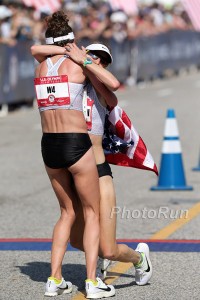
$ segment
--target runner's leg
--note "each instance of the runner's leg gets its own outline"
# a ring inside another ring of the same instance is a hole
[[[76,189],[81,201],[83,207],[83,211],[85,223],[83,238],[83,245],[85,253],[87,270],[87,278],[89,279],[96,280],[96,268],[99,246],[99,203],[100,199],[99,182],[98,174],[96,166],[92,148],[76,163],[77,164],[72,165],[69,169],[73,176]]]
[[[59,202],[61,211],[61,215],[54,228],[53,235],[52,249],[51,256],[51,276],[61,280],[62,276],[62,263],[63,259],[69,239],[71,227],[75,219],[75,215],[73,206],[72,202],[74,196],[70,186],[71,186],[71,174],[67,170],[61,169],[51,169],[46,167],[47,172],[54,190]]]

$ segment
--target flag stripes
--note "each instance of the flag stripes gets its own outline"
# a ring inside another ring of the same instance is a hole
[[[122,166],[132,167],[141,169],[150,170],[154,172],[158,175],[157,167],[155,163],[142,138],[140,137],[126,113],[119,106],[113,107],[109,113],[107,124],[106,122],[105,135],[103,141],[103,145],[106,157],[108,163],[117,165]]]

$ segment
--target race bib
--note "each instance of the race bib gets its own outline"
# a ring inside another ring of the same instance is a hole
[[[92,127],[92,109],[94,102],[95,101],[91,99],[87,96],[87,92],[85,91],[84,90],[83,101],[83,112],[86,122],[87,126],[87,130],[90,131],[91,131]]]
[[[34,81],[36,94],[38,105],[38,107],[46,107],[58,105],[58,106],[69,105],[70,105],[70,96],[69,91],[68,76],[66,75],[62,75],[58,76],[54,76],[35,78]]]

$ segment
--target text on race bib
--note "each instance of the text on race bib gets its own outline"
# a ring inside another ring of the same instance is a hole
[[[68,76],[66,75],[62,75],[58,76],[52,76],[36,78],[34,80],[36,95],[38,104],[38,108],[39,107],[57,106],[70,105],[70,96],[69,91]]]

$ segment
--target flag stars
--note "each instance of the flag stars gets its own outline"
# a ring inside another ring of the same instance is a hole
[[[116,143],[116,147],[117,146],[123,145],[122,144],[119,139]]]

